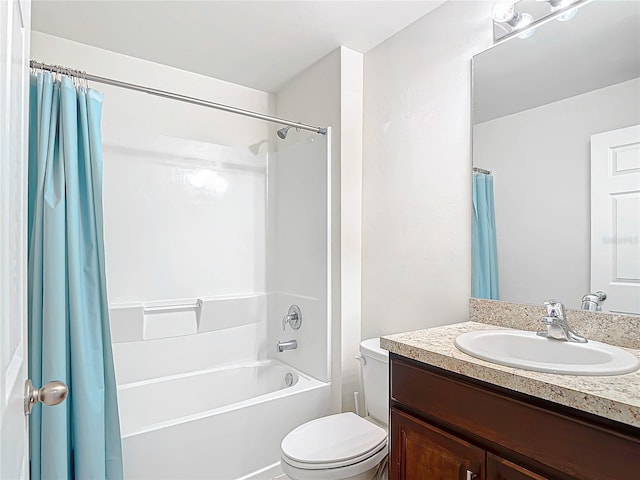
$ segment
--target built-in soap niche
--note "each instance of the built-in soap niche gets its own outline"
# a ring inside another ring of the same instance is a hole
[[[266,311],[266,294],[253,294],[251,295],[197,298],[135,304],[116,305],[110,306],[110,316],[112,339],[113,343],[133,342],[169,338],[221,330],[259,322],[265,319]]]

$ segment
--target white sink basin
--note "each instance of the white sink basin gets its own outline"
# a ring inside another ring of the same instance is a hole
[[[632,354],[617,347],[590,340],[583,344],[556,340],[539,336],[533,331],[506,330],[488,330],[465,333],[456,338],[455,345],[458,349],[472,356],[494,363],[529,370],[551,373],[577,375],[617,375],[635,372],[640,366],[640,360]]]

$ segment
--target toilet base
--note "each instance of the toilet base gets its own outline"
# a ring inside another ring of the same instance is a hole
[[[365,460],[353,465],[349,465],[344,467],[325,469],[302,469],[288,464],[285,459],[281,459],[281,466],[284,473],[292,480],[387,480],[387,473],[388,447],[384,446],[380,451]]]

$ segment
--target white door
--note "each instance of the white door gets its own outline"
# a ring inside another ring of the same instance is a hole
[[[608,297],[604,304],[604,309],[615,312],[640,314],[640,125],[594,135],[591,138],[591,289],[604,291]]]
[[[27,196],[26,177],[27,169],[29,68],[30,4],[23,0],[0,0],[0,479],[28,478],[28,442],[27,419],[23,411],[24,386],[27,375],[27,318],[26,301],[27,261],[26,238]]]

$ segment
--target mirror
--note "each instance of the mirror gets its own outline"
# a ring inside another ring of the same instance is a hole
[[[581,308],[583,295],[600,290],[607,294],[601,310],[640,315],[640,1],[595,1],[583,4],[569,22],[552,19],[538,26],[529,38],[513,37],[473,57],[473,241],[472,296],[539,305],[545,300],[556,298],[570,308]]]

